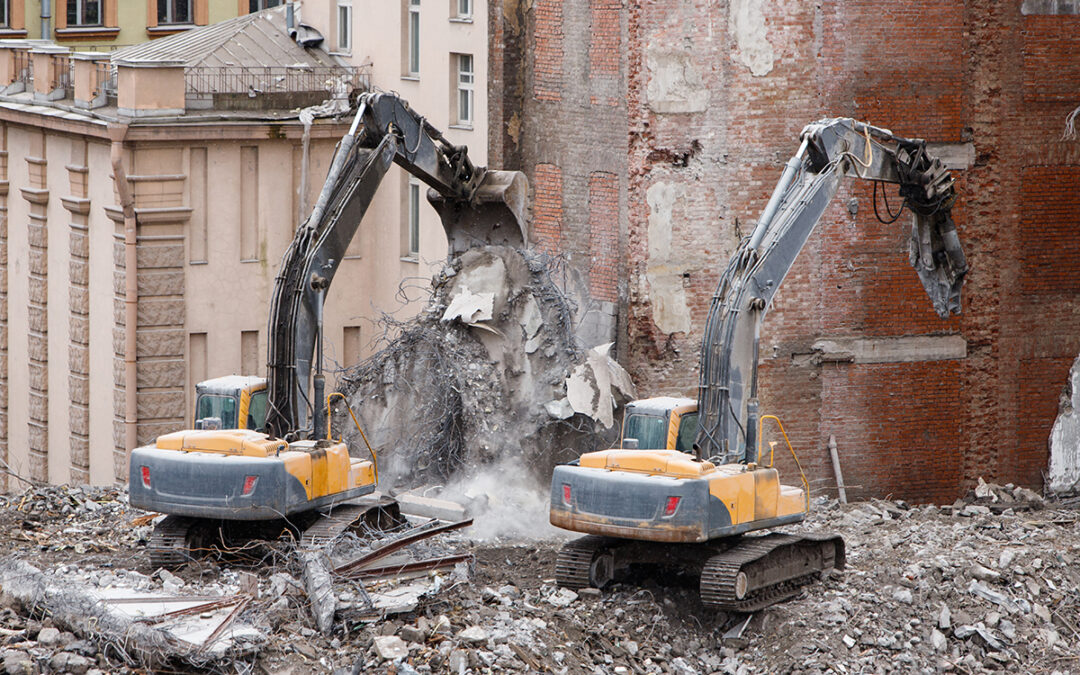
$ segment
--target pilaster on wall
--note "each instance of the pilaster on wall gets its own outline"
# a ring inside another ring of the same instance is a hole
[[[69,403],[71,481],[78,484],[90,482],[89,376],[90,370],[89,335],[89,253],[88,218],[90,203],[88,196],[88,171],[85,141],[75,141],[73,145],[71,163],[67,165],[70,189],[70,196],[60,198],[70,214],[69,243],[70,294],[69,299],[69,339],[68,352],[70,404]]]
[[[118,217],[113,217],[115,224],[113,251],[114,273],[113,278],[113,408],[113,456],[114,478],[119,481],[127,481],[127,451],[125,439],[125,411],[126,397],[125,362],[125,332],[126,328],[125,303],[126,266],[123,215],[122,210],[117,209]],[[112,217],[114,212],[107,208],[106,212]]]
[[[29,259],[27,264],[29,297],[28,304],[28,358],[29,377],[28,440],[30,463],[30,478],[43,482],[49,481],[48,460],[48,309],[47,208],[49,197],[47,186],[47,163],[45,157],[45,136],[40,134],[31,148],[33,154],[24,158],[28,166],[29,187],[21,188],[22,197],[29,203],[29,219],[27,223],[27,233],[29,248]]]
[[[134,199],[137,224],[136,250],[138,298],[136,336],[137,381],[137,444],[152,443],[158,435],[182,428],[185,414],[186,346],[184,292],[185,230],[191,211],[184,198],[187,178],[180,151],[169,150],[145,156],[136,155],[128,171],[144,165],[174,173],[130,173],[127,178]],[[118,328],[115,380],[118,386],[116,439],[118,455],[117,470],[123,472],[126,450],[123,446],[123,394],[124,274],[117,274],[116,324]],[[118,208],[110,207],[105,210],[118,225],[116,260],[118,269],[123,269],[124,247],[122,232],[123,214]]]

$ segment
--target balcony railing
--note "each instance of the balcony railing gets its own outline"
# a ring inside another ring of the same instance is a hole
[[[328,91],[330,83],[342,79],[353,88],[370,89],[370,70],[366,68],[330,66],[311,67],[299,66],[244,67],[238,66],[194,66],[185,69],[186,95],[196,98],[221,94],[246,94],[253,97],[260,94]]]
[[[30,56],[30,52],[25,49],[15,49],[13,54],[14,60],[15,81],[24,83],[28,88],[33,86],[33,62]]]
[[[73,89],[73,77],[72,62],[67,52],[49,55],[52,63],[53,80],[50,84],[50,91],[62,89],[70,94]]]

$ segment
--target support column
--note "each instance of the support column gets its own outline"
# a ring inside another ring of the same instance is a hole
[[[48,444],[48,314],[47,207],[49,198],[44,134],[39,134],[31,147],[31,154],[24,158],[28,166],[29,187],[21,188],[22,197],[29,203],[29,219],[27,225],[29,256],[27,263],[29,297],[28,302],[28,354],[29,384],[28,439],[31,479],[43,482],[49,481]]]
[[[69,230],[69,260],[70,280],[68,317],[69,327],[68,359],[70,400],[69,407],[69,426],[71,477],[73,484],[90,483],[89,432],[89,383],[90,363],[89,340],[89,254],[88,217],[91,202],[88,197],[88,172],[85,140],[77,140],[73,142],[71,163],[67,165],[70,189],[70,196],[60,198],[71,215]]]

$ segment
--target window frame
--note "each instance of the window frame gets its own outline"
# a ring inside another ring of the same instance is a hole
[[[453,0],[455,4],[455,10],[454,18],[460,20],[473,20],[474,3],[473,0]]]
[[[281,6],[285,0],[246,0],[248,11],[245,13],[249,14],[275,7]],[[255,3],[256,9],[251,8],[252,3]]]
[[[406,203],[406,229],[404,258],[411,260],[419,260],[420,239],[421,185],[418,179],[410,175],[406,183],[407,188]]]
[[[0,10],[3,14],[3,21],[0,21],[0,30],[8,31],[13,30],[11,11],[11,0],[0,0]]]
[[[195,21],[194,15],[195,11],[195,0],[166,0],[166,16],[162,17],[160,13],[160,4],[158,8],[157,26],[177,26],[194,25]],[[172,17],[175,8],[175,4],[180,1],[186,2],[188,19],[185,21],[177,21]]]
[[[65,8],[66,28],[84,28],[105,27],[105,4],[104,0],[90,0],[97,3],[98,15],[98,21],[95,23],[88,23],[83,21],[87,0],[67,0]],[[76,22],[71,22],[71,13],[73,7],[74,13],[77,18]]]
[[[475,120],[476,109],[475,104],[475,58],[473,54],[458,53],[453,60],[455,67],[456,101],[454,118],[456,126],[472,128]],[[467,109],[467,115],[462,115],[463,103]],[[463,69],[467,60],[470,70]]]
[[[352,0],[337,0],[336,5],[337,37],[336,51],[348,54],[352,52],[352,26],[353,12]],[[346,10],[347,16],[347,20],[342,22],[342,10]],[[345,39],[343,44],[342,38],[344,34]]]
[[[406,70],[408,77],[418,78],[420,74],[420,0],[405,0],[407,6],[406,21],[407,19]]]

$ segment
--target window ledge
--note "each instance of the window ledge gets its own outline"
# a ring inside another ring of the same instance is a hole
[[[457,23],[470,24],[474,23],[474,19],[470,16],[471,17],[450,17],[449,21],[452,23]]]
[[[400,259],[401,262],[415,263],[417,264],[419,263],[419,259],[418,255],[413,256],[412,255],[408,256],[402,256]]]
[[[154,37],[161,36],[170,35],[194,29],[196,25],[189,23],[183,24],[160,24],[157,26],[146,28],[147,34]]]
[[[79,27],[71,27],[60,29],[56,29],[54,32],[56,39],[73,39],[96,38],[115,38],[120,32],[120,27],[90,26],[81,26]]]
[[[351,57],[352,55],[351,48],[350,50],[344,51],[336,50],[327,52],[331,55],[336,56]]]
[[[416,82],[420,81],[419,75],[402,75],[400,79],[407,81],[412,81]]]
[[[25,38],[27,35],[27,30],[23,29],[14,29],[7,27],[0,27],[0,38]]]
[[[474,126],[470,124],[448,124],[449,128],[453,129],[470,131],[474,130]]]

